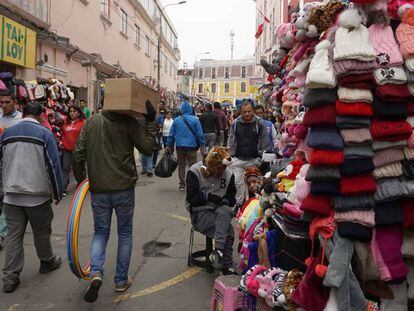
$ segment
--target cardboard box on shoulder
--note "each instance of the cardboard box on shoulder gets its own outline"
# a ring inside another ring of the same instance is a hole
[[[145,103],[148,99],[157,110],[158,108],[158,100],[157,91],[137,80],[129,78],[121,78],[119,79],[106,79],[105,86],[104,109],[109,111],[113,111],[138,117],[147,112],[146,109]]]

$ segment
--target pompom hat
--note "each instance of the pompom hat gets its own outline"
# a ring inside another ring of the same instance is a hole
[[[331,44],[329,40],[322,40],[315,48],[315,54],[310,64],[309,69],[306,80],[306,86],[309,88],[333,88],[336,86],[337,82],[331,61],[330,60],[328,54],[328,49],[330,48]]]

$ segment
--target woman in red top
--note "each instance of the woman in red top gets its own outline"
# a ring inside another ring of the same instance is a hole
[[[61,144],[63,149],[62,160],[63,176],[64,196],[66,196],[66,192],[69,181],[69,177],[72,167],[72,153],[75,147],[76,143],[85,121],[84,113],[80,107],[74,105],[69,108],[69,115],[62,128],[62,139]]]

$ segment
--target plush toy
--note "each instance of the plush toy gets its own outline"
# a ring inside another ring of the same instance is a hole
[[[309,15],[308,20],[308,31],[307,35],[311,38],[316,38],[322,33],[330,28],[335,23],[337,16],[344,8],[344,4],[339,1],[329,1],[326,5],[322,5],[313,7]]]
[[[284,273],[284,271],[278,268],[272,268],[268,270],[266,275],[258,275],[256,278],[259,284],[258,295],[263,298],[265,299],[265,301],[269,306],[274,307],[278,306],[278,304],[274,305],[273,306],[274,302],[273,300],[274,298],[273,294],[276,284],[275,280],[279,274]]]
[[[266,267],[259,265],[251,272],[251,273],[246,279],[245,284],[247,289],[249,293],[256,297],[259,297],[258,291],[260,286],[257,277],[261,275],[265,275],[267,271]]]
[[[320,4],[317,2],[308,2],[310,3],[306,3],[300,11],[297,18],[296,19],[295,24],[297,31],[295,36],[295,40],[299,42],[301,42],[307,39],[308,21],[309,16],[313,8]]]
[[[218,167],[222,165],[228,166],[231,165],[232,159],[229,153],[228,154],[228,149],[223,147],[215,146],[209,152],[205,160],[204,161],[205,166],[202,167],[201,170],[202,173],[205,178],[212,176],[217,168]]]

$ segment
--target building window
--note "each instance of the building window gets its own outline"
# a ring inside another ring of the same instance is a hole
[[[125,11],[121,9],[121,27],[120,29],[123,34],[127,34],[127,21],[128,17],[126,12]]]
[[[101,0],[101,14],[107,17],[108,19],[110,15],[110,13],[109,15],[110,11],[110,0]]]
[[[150,40],[148,36],[145,36],[145,53],[149,55],[150,53]]]
[[[216,93],[216,83],[212,83],[211,86],[211,93],[214,94]]]
[[[203,68],[199,68],[199,76],[198,74],[199,78],[199,79],[203,79]]]
[[[138,25],[135,25],[135,44],[138,46],[140,46],[140,29]]]
[[[230,77],[230,67],[226,67],[225,70],[225,79],[229,79]]]
[[[212,68],[212,79],[216,79],[216,68]]]
[[[224,85],[224,92],[227,94],[229,94],[230,90],[230,86],[228,82],[227,81]]]
[[[241,93],[246,93],[246,82],[241,82]]]
[[[246,78],[246,68],[247,67],[243,66],[242,67],[241,73],[242,72],[241,74],[242,78]]]
[[[203,84],[200,83],[198,86],[198,93],[201,94],[203,93]]]

